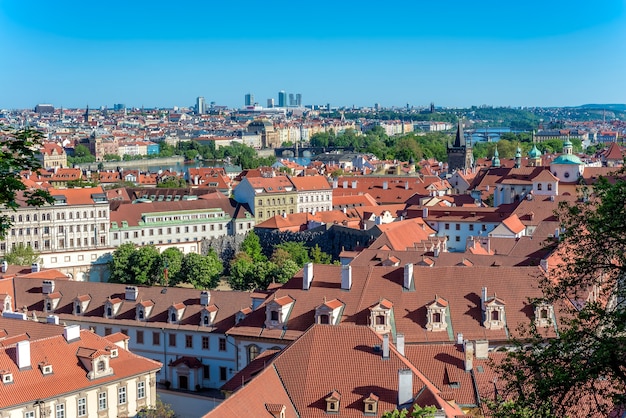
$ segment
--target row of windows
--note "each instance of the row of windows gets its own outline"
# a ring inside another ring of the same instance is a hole
[[[313,196],[311,196],[311,202],[330,201],[330,195],[326,194],[320,199],[320,195],[316,195],[314,200]],[[309,203],[309,196],[307,195],[305,196],[300,196],[299,198],[299,202],[302,203]]]
[[[282,198],[267,198],[265,202],[266,205],[281,205],[281,200],[282,200],[282,204],[285,205],[286,203],[286,198],[284,197],[281,199]],[[263,205],[263,201],[262,199],[258,199],[257,203],[258,207]],[[293,205],[294,201],[293,197],[289,197],[290,202],[289,203]]]
[[[136,330],[136,340],[137,344],[145,344],[145,336],[143,330]],[[185,341],[185,348],[193,349],[194,340],[193,335],[184,335]],[[177,343],[177,334],[173,333],[168,334],[168,345],[171,347],[176,347]],[[152,345],[160,345],[161,341],[161,332],[152,332]],[[206,350],[210,349],[209,336],[201,336],[201,348]],[[218,347],[219,351],[226,351],[226,338],[222,337],[219,340]],[[112,334],[112,328],[106,327],[104,333],[108,335]],[[129,335],[128,329],[120,329],[122,334]]]
[[[470,224],[468,225],[469,231],[473,231],[475,230],[474,225],[475,224]],[[449,223],[445,223],[444,225],[444,229],[447,230],[451,229],[450,228],[450,224]],[[482,224],[481,228],[483,232],[484,231],[487,231],[487,226],[486,224]],[[460,230],[461,228],[461,224],[457,223],[455,225],[455,230]]]
[[[176,216],[154,217],[150,217],[146,218],[146,222],[165,222],[185,220],[192,220],[213,218],[222,217],[226,215],[222,212],[218,213],[209,213],[188,215]]]
[[[87,401],[86,397],[82,397],[77,400],[77,417],[83,417],[87,416]],[[104,411],[108,409],[107,392],[98,392],[98,411]],[[126,386],[118,387],[117,405],[125,405],[127,402],[127,390]],[[54,408],[55,414],[55,418],[66,418],[66,407],[65,403],[57,403]],[[137,383],[137,399],[144,399],[146,395],[145,382],[141,381]],[[35,418],[36,414],[35,411],[28,411],[24,413],[24,418]]]
[[[20,222],[41,221],[51,221],[51,213],[41,213],[41,219],[39,219],[39,214],[33,214],[31,218],[31,214],[21,215],[11,215],[11,222]],[[74,212],[69,212],[67,216],[68,219],[81,219],[81,212],[76,211],[74,216]],[[65,212],[56,212],[56,220],[65,220],[66,218]],[[99,210],[97,213],[99,218],[107,217],[107,211]],[[83,210],[82,215],[82,219],[87,219],[88,212]],[[93,210],[89,212],[92,219],[96,213]]]

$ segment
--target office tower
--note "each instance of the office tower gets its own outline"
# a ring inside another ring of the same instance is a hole
[[[278,106],[281,107],[286,107],[287,105],[287,93],[283,90],[281,90],[278,94]]]
[[[255,102],[254,101],[254,95],[251,93],[249,93],[245,95],[245,106],[254,106]]]
[[[267,107],[269,108],[273,108],[275,106],[275,102],[273,98],[269,98],[268,100],[267,98]]]
[[[296,106],[301,107],[302,105],[302,95],[303,94],[299,93],[297,94],[296,95]]]
[[[199,96],[201,97],[197,97],[196,106],[196,114],[204,114],[206,105],[204,97],[203,97]]]
[[[116,104],[115,103],[113,107],[114,111],[121,111],[125,109],[126,108],[125,104],[119,103]]]
[[[295,106],[295,97],[293,93],[290,93],[289,96],[289,106],[291,107]]]
[[[379,103],[375,103],[374,107],[376,111],[379,111],[380,110],[380,106]]]

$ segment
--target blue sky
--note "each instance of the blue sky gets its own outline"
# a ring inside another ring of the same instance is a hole
[[[484,104],[498,106],[574,106],[586,103],[626,103],[626,0],[462,1],[453,0],[380,2],[324,1],[201,1],[171,2],[135,0],[112,0],[104,2],[0,0],[0,108],[30,108],[39,103],[51,103],[58,107],[96,107],[121,103],[135,107],[192,106],[197,96],[231,107],[242,107],[245,93],[251,92],[262,106],[281,91],[302,94],[304,104],[327,104],[335,106],[400,106],[404,105],[462,107]]]

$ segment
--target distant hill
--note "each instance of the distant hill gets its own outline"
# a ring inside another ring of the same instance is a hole
[[[579,106],[576,108],[585,109],[593,109],[606,110],[619,111],[621,112],[626,111],[626,104],[586,104]]]

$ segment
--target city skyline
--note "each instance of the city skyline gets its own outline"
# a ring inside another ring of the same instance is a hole
[[[375,8],[376,3],[359,3],[359,7],[323,1],[303,6],[280,1],[269,7],[250,1],[240,2],[234,11],[230,5],[199,2],[161,9],[145,1],[96,4],[77,2],[52,3],[35,1],[29,3],[7,0],[0,4],[0,49],[5,64],[0,69],[3,87],[0,108],[32,108],[38,103],[52,103],[57,107],[76,108],[108,106],[123,102],[129,107],[193,107],[197,97],[231,108],[243,108],[245,94],[250,93],[261,106],[271,99],[278,104],[280,91],[303,95],[303,105],[362,106],[419,106],[468,107],[473,105],[514,106],[574,106],[590,103],[626,103],[626,61],[622,45],[626,35],[626,2],[613,0],[597,4],[580,1],[530,2],[510,4],[488,1],[475,4],[457,1],[433,4],[401,3],[392,8]]]

